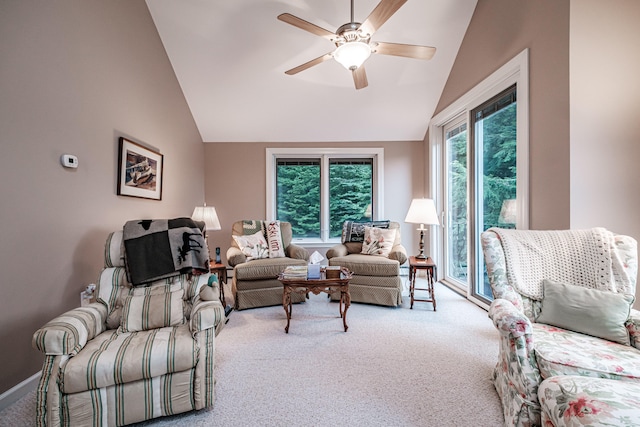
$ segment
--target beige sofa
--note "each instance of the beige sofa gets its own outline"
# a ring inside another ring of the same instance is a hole
[[[256,259],[247,260],[247,256],[242,252],[235,239],[231,239],[231,246],[227,252],[227,261],[234,270],[232,285],[232,291],[235,301],[235,308],[239,310],[251,308],[277,305],[282,304],[283,287],[281,282],[277,280],[277,276],[289,265],[307,265],[309,254],[307,250],[292,243],[292,231],[290,222],[280,222],[280,226],[285,253],[285,257]],[[234,222],[232,229],[232,236],[240,236],[247,235],[247,225],[251,223],[258,223],[263,221],[241,221]],[[304,302],[304,296],[292,295],[293,302]]]
[[[389,229],[397,229],[394,242],[388,257],[362,254],[363,242],[347,242],[336,245],[327,251],[326,256],[331,266],[339,266],[348,268],[353,274],[350,284],[351,301],[388,306],[398,306],[402,301],[402,282],[400,276],[400,266],[407,261],[407,253],[401,242],[400,226],[398,222],[389,222]],[[331,296],[332,300],[339,300],[339,294]]]

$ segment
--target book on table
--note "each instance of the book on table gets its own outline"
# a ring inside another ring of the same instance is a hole
[[[307,266],[305,265],[303,266],[287,266],[283,272],[282,277],[286,279],[292,279],[307,278],[308,270]]]

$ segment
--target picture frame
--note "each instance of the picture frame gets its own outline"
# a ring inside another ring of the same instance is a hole
[[[120,136],[119,141],[118,162],[117,195],[134,197],[158,200],[162,200],[163,174],[163,155],[126,138]]]

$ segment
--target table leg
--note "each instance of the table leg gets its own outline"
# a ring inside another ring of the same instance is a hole
[[[291,291],[290,287],[285,286],[283,290],[283,307],[285,311],[287,319],[287,324],[285,328],[285,332],[288,333],[290,322],[292,310]]]
[[[343,312],[341,307],[341,316],[343,320],[344,331],[347,332],[348,328],[348,326],[346,322],[346,317],[347,311],[350,305],[350,293],[347,291],[341,291],[341,297],[340,302],[342,308],[342,303],[344,299],[344,310]]]
[[[414,302],[415,282],[415,277],[417,272],[416,272],[414,267],[410,266],[409,270],[410,284],[410,309],[414,308],[413,307]]]
[[[433,268],[428,270],[429,282],[430,295],[432,300],[434,311],[435,313],[436,309],[436,301],[434,289],[434,278],[435,272]]]

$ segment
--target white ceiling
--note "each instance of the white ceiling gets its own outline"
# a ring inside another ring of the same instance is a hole
[[[478,0],[408,0],[374,35],[371,40],[433,46],[437,48],[435,56],[428,61],[374,54],[365,63],[369,86],[355,91],[352,74],[332,59],[292,76],[284,75],[285,71],[333,50],[335,46],[327,40],[277,20],[279,14],[287,12],[333,32],[340,26],[350,21],[350,0],[146,0],[147,4],[204,142],[315,142],[338,141],[414,141],[423,139]],[[355,21],[363,22],[379,0],[355,0]]]

